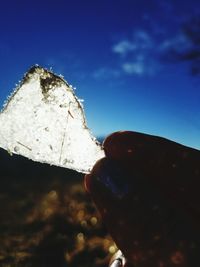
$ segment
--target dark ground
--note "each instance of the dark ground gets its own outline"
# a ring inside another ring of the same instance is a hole
[[[83,185],[83,175],[79,173],[66,169],[38,163],[32,161],[16,155],[11,156],[5,151],[0,149],[0,164],[1,168],[0,183],[0,267],[54,267],[102,267],[107,266],[109,260],[116,248],[111,238],[102,224],[100,217],[89,196],[85,191]]]

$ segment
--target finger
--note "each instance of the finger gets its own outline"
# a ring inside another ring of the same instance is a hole
[[[179,267],[184,267],[188,266],[193,267],[192,262],[196,261],[199,257],[198,233],[189,219],[177,208],[176,204],[167,198],[159,188],[151,184],[151,179],[148,177],[131,176],[132,182],[126,190],[118,190],[118,183],[119,179],[127,181],[126,176],[128,173],[122,173],[119,166],[109,159],[105,158],[97,162],[92,171],[87,177],[89,180],[89,190],[93,199],[101,213],[104,222],[117,245],[123,252],[129,263],[136,265],[145,267],[150,266],[159,266],[163,264],[167,266],[176,266],[177,262]],[[190,249],[191,245],[194,248]],[[119,262],[114,263],[119,265]]]
[[[135,174],[137,170],[142,173],[145,169],[148,173],[153,169],[158,168],[158,163],[164,164],[171,163],[171,162],[180,149],[181,146],[173,142],[163,138],[130,131],[122,131],[113,133],[104,140],[103,145],[105,152],[106,157],[113,160],[118,161],[120,165],[130,171],[133,170]]]
[[[104,150],[107,157],[116,160],[126,160],[131,158],[135,156],[138,151],[144,148],[144,144],[145,145],[150,143],[155,139],[148,135],[143,134],[130,131],[121,131],[113,133],[106,138],[103,143]]]
[[[161,137],[130,131],[120,131],[114,133],[110,135],[104,140],[103,145],[105,151],[106,157],[114,160],[121,161],[127,161],[138,158],[144,161],[144,159],[154,157],[151,159],[156,159],[156,157],[162,157],[166,159],[168,158],[180,160],[178,159],[184,159],[188,161],[196,161],[196,157],[199,151],[182,145],[167,139]]]
[[[195,245],[199,237],[199,224],[200,220],[199,216],[200,212],[199,208],[200,198],[199,194],[200,180],[199,170],[200,162],[200,152],[165,139],[131,132],[120,132],[112,135],[105,140],[104,145],[107,158],[100,160],[94,167],[90,175],[86,176],[87,184],[88,189],[101,213],[105,223],[118,246],[122,249],[125,256],[133,262],[143,261],[145,257],[148,258],[146,262],[158,259],[162,262],[179,255],[182,262],[179,266],[185,266],[186,260],[190,260],[191,256],[191,251],[184,254],[178,250],[179,246],[178,243],[184,243],[184,249],[188,248],[192,243]],[[154,256],[146,256],[151,249]],[[166,251],[163,252],[160,248],[165,247]],[[130,147],[133,152],[127,152]],[[193,256],[197,254],[193,250]],[[195,246],[199,249],[198,245]]]
[[[128,131],[123,131],[114,133],[107,137],[103,143],[106,155],[110,159],[117,161],[120,166],[126,171],[123,171],[130,174],[126,176],[126,183],[128,183],[128,187],[134,187],[134,182],[130,175],[139,176],[141,180],[146,179],[150,180],[151,185],[158,188],[158,189],[168,200],[173,205],[178,209],[190,216],[190,217],[197,226],[200,221],[200,196],[199,192],[200,184],[200,151],[182,145],[167,139],[159,137]]]

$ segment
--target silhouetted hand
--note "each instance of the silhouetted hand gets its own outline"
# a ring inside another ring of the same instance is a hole
[[[86,188],[91,195],[97,207],[101,213],[103,220],[117,245],[124,255],[127,260],[126,266],[149,267],[169,267],[173,266],[186,267],[195,267],[200,266],[200,162],[200,151],[187,147],[163,138],[129,131],[114,133],[107,137],[103,144],[106,157],[98,161],[95,165],[91,173],[85,177]]]

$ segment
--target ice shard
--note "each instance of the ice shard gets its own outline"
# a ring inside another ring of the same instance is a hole
[[[72,88],[64,79],[45,69],[38,66],[34,66],[26,73],[20,85],[15,90],[8,100],[0,114],[0,147],[11,153],[19,154],[35,161],[63,167],[73,169],[80,172],[88,173],[96,161],[105,155],[100,145],[95,138],[91,135],[90,131],[87,127],[83,108],[81,103],[76,96]]]

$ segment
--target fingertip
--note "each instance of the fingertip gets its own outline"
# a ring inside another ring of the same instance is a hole
[[[98,195],[101,199],[102,197],[107,195],[107,194],[112,198],[121,198],[125,196],[127,194],[128,190],[126,182],[126,180],[128,176],[127,171],[126,173],[124,167],[121,163],[119,166],[118,162],[117,162],[105,157],[96,162],[96,163],[91,171],[91,173],[86,175],[85,176],[84,182],[87,193],[88,192],[92,195],[95,200]]]
[[[119,131],[113,133],[106,138],[103,143],[103,147],[105,152],[106,157],[116,160],[127,159],[133,156],[135,151],[135,141],[137,133],[130,131]]]
[[[105,158],[101,158],[103,159],[98,160],[93,167],[90,173],[85,175],[84,180],[84,186],[87,192],[89,193],[93,193],[93,192],[96,187],[96,180],[97,174],[102,172],[103,169],[104,171],[104,167],[102,167],[106,164],[104,163],[108,160]]]

